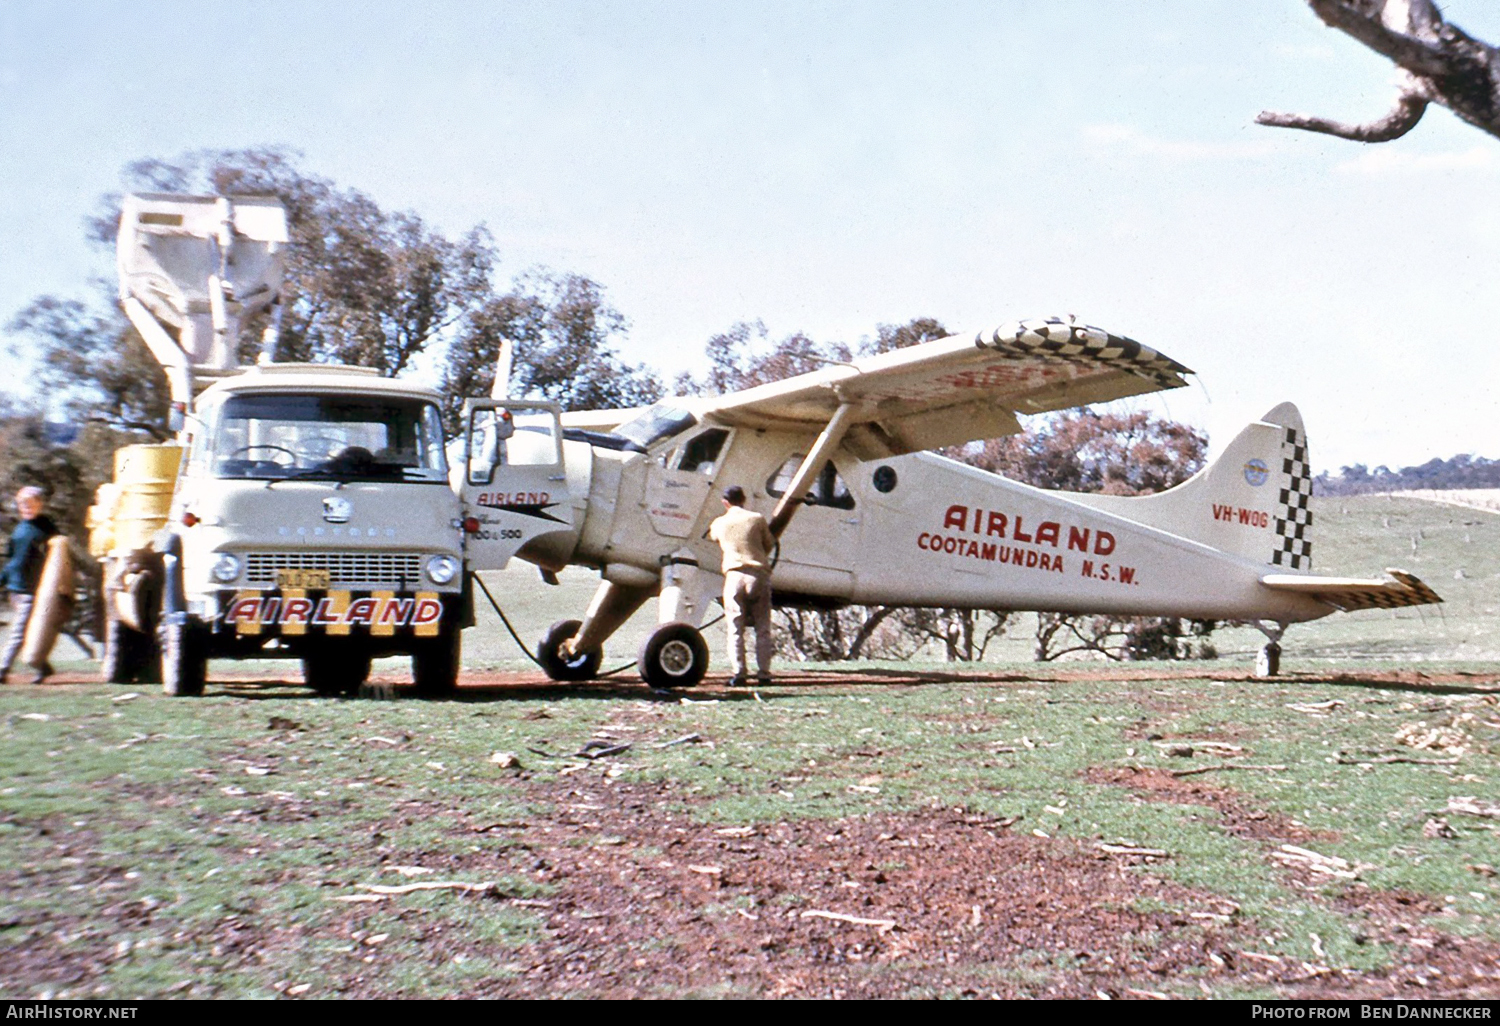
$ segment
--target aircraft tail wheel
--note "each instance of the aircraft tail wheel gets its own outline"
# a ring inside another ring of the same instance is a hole
[[[1281,647],[1276,641],[1270,641],[1262,647],[1257,658],[1255,672],[1256,677],[1273,677],[1279,675],[1279,666],[1281,654]]]
[[[562,655],[561,646],[576,635],[582,623],[577,620],[564,620],[553,624],[544,635],[538,647],[537,658],[550,679],[561,681],[584,681],[593,679],[597,674],[602,658],[602,650],[586,652],[570,659]]]
[[[703,679],[709,664],[709,648],[700,631],[688,623],[674,622],[659,626],[645,639],[639,651],[638,666],[642,679],[652,687],[660,689],[692,687]]]

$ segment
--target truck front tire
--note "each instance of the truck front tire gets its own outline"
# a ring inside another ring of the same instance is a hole
[[[177,623],[163,622],[158,629],[162,666],[162,691],[169,696],[197,696],[202,694],[206,683],[207,657],[207,643],[203,631],[189,623]]]
[[[433,698],[451,696],[456,690],[461,661],[461,630],[454,626],[412,652],[412,658],[414,682],[419,696]]]
[[[367,680],[371,669],[372,658],[366,653],[336,651],[302,658],[302,667],[305,684],[322,696],[355,695]]]

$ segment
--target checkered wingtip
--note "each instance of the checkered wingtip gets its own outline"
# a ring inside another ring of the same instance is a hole
[[[982,333],[975,338],[976,347],[992,349],[1013,359],[1034,359],[1041,357],[1063,362],[1088,362],[1109,364],[1166,387],[1180,387],[1186,384],[1181,375],[1193,373],[1189,368],[1134,340],[1112,334],[1099,328],[1081,324],[1071,317],[1030,320],[1010,323],[997,328],[987,340]]]

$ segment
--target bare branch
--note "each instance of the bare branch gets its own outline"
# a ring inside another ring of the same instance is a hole
[[[1362,142],[1381,142],[1402,137],[1420,120],[1428,103],[1440,104],[1465,121],[1500,139],[1500,49],[1474,38],[1443,19],[1433,0],[1306,0],[1314,12],[1324,23],[1345,33],[1395,62],[1407,79],[1395,108],[1385,118],[1366,124],[1353,125],[1324,118],[1264,111],[1256,120],[1261,124],[1313,131]]]
[[[1387,24],[1387,18],[1394,21],[1397,14],[1393,7],[1407,7],[1412,0],[1387,1],[1375,3],[1358,0],[1307,0],[1313,10],[1324,23],[1344,32],[1413,73],[1428,76],[1440,76],[1450,72],[1449,58],[1440,45],[1394,29]],[[1434,34],[1443,24],[1441,16],[1428,4],[1420,4],[1426,7],[1415,19],[1405,10],[1407,26]]]
[[[1256,122],[1263,125],[1301,129],[1366,143],[1385,142],[1401,137],[1411,130],[1421,119],[1429,102],[1422,97],[1407,93],[1400,97],[1395,108],[1383,118],[1362,124],[1351,124],[1309,115],[1264,111],[1256,117]]]

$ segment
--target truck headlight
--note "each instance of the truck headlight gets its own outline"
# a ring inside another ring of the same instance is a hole
[[[236,580],[240,576],[241,564],[239,558],[229,553],[221,553],[216,559],[211,569],[211,575],[218,582],[227,584]]]
[[[435,584],[444,585],[453,580],[459,570],[459,561],[451,555],[436,555],[429,558],[426,564],[426,574]]]

